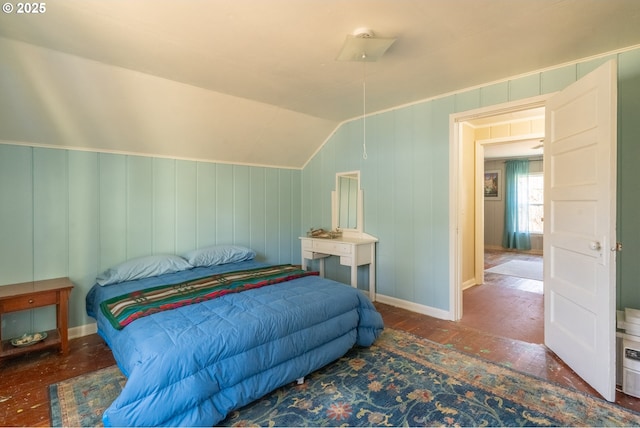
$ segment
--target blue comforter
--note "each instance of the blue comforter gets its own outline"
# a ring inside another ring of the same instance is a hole
[[[137,320],[121,330],[115,330],[100,311],[100,301],[133,291],[164,284],[185,281],[218,273],[265,266],[260,262],[247,261],[208,268],[196,268],[181,272],[101,287],[96,284],[86,297],[87,313],[97,319],[98,332],[111,348],[118,365],[128,379],[121,394],[103,414],[105,426],[212,426],[224,419],[229,412],[253,401],[273,390],[308,374],[339,358],[355,345],[370,346],[383,329],[382,318],[368,298],[359,290],[343,284],[315,276],[309,276],[155,314]]]

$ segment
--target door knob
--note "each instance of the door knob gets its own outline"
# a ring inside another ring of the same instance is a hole
[[[601,249],[601,246],[600,242],[594,241],[592,241],[589,246],[591,250],[598,251]]]

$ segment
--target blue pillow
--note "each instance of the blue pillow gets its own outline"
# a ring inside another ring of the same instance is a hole
[[[217,245],[194,250],[182,255],[193,267],[205,267],[230,263],[252,260],[256,255],[255,251],[245,247],[233,245]]]
[[[103,286],[116,283],[156,276],[168,273],[172,273],[184,270],[191,269],[193,266],[184,259],[175,255],[155,255],[136,258],[121,263],[106,270],[97,276],[96,281],[99,285]]]

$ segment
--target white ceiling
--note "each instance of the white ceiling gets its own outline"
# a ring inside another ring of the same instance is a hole
[[[240,130],[237,124],[216,123],[216,134],[224,135],[217,156],[224,161],[263,164],[279,164],[262,151],[239,158],[232,148],[260,141],[266,145],[281,144],[293,153],[285,166],[302,167],[340,123],[363,114],[362,81],[366,73],[366,112],[373,112],[611,51],[640,44],[640,0],[253,0],[58,0],[46,3],[46,13],[35,16],[0,14],[0,36],[209,90],[243,102],[229,104],[226,112],[245,119]],[[374,64],[335,61],[346,35],[361,27],[369,27],[382,37],[398,37],[382,59]],[[278,109],[279,113],[265,119],[259,115],[263,108],[246,109],[246,101]],[[293,123],[309,132],[282,132]],[[198,150],[184,142],[184,150],[197,158]],[[152,146],[133,150],[154,152]]]
[[[509,142],[484,145],[484,159],[488,160],[518,158],[531,158],[542,159],[543,153],[543,145],[544,141],[541,139],[528,139]]]

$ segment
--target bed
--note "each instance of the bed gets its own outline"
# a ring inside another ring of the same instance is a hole
[[[344,355],[352,346],[370,346],[383,329],[382,318],[366,295],[359,290],[288,265],[271,266],[254,260],[255,252],[241,247],[224,247],[224,257],[220,257],[220,247],[211,247],[206,263],[199,263],[192,253],[185,256],[153,256],[160,261],[143,258],[128,262],[101,275],[86,297],[86,312],[97,321],[98,334],[106,341],[127,381],[121,393],[103,415],[104,426],[212,426],[224,419],[229,412],[253,401],[281,386],[301,378]]]

